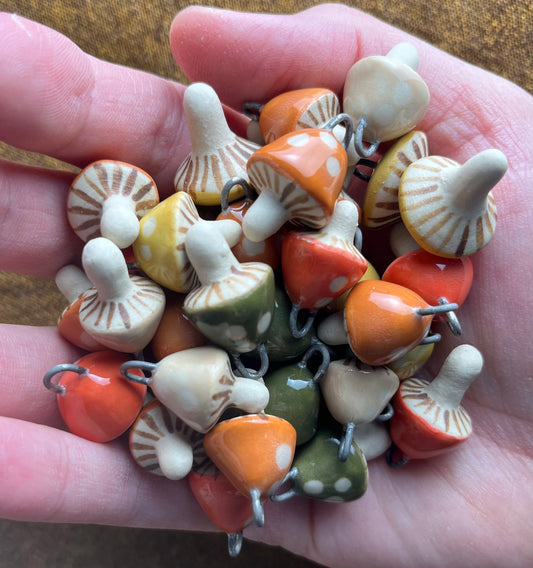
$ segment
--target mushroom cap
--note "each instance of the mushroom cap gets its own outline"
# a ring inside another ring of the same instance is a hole
[[[183,106],[191,137],[192,151],[177,170],[174,180],[175,190],[189,193],[197,205],[220,205],[220,195],[226,182],[233,177],[242,177],[247,180],[246,169],[247,160],[259,146],[252,142],[238,136],[231,131],[227,123],[221,103],[214,89],[205,83],[193,83],[185,90]],[[237,183],[230,191],[230,200],[242,197],[246,191]]]
[[[251,489],[258,489],[262,496],[273,494],[289,470],[294,454],[296,439],[296,431],[290,423],[283,419],[268,414],[251,414],[223,421],[216,425],[204,438],[204,446],[209,457],[241,493],[249,495]]]
[[[283,93],[275,97],[265,104],[261,111],[259,119],[259,125],[263,139],[267,144],[284,135],[297,130],[323,127],[326,122],[340,113],[340,104],[337,96],[331,90],[323,88],[304,88]]]
[[[364,58],[354,64],[348,72],[344,87],[343,111],[350,115],[356,126],[361,118],[365,119],[364,139],[372,142],[393,140],[412,130],[424,115],[429,104],[429,90],[420,75],[407,64],[393,57],[377,55]]]
[[[352,423],[359,424],[371,422],[381,413],[398,388],[399,380],[396,374],[386,367],[373,367],[362,364],[354,359],[344,359],[331,362],[320,382],[320,387],[329,411],[340,424]]]
[[[186,293],[197,285],[198,281],[197,276],[190,262],[185,250],[185,237],[189,229],[201,219],[190,195],[182,190],[161,202],[141,220],[139,234],[133,246],[136,259],[142,269],[151,279],[167,288],[176,292]]]
[[[448,257],[469,256],[488,244],[494,234],[497,216],[497,209],[491,189],[501,177],[507,166],[506,158],[498,151],[486,151],[475,156],[476,160],[470,160],[462,166],[457,162],[448,158],[439,156],[429,156],[416,161],[409,166],[402,177],[399,190],[399,202],[402,219],[407,229],[416,242],[427,251],[439,256]]]
[[[286,135],[259,149],[253,154],[248,162],[248,174],[251,182],[258,192],[270,191],[290,214],[294,218],[313,228],[321,228],[327,223],[332,213],[343,184],[347,168],[347,160],[346,151],[330,131],[318,129],[305,129]]]
[[[120,225],[123,218],[128,231],[136,229],[130,227],[131,223],[129,216],[133,213],[139,220],[159,202],[158,192],[154,181],[148,174],[138,167],[117,160],[99,160],[91,164],[82,170],[74,180],[69,190],[67,200],[67,214],[69,223],[76,234],[85,242],[102,235],[101,222],[104,210],[104,204],[109,198],[113,198],[117,203],[117,207],[124,208],[125,215],[118,213],[118,217],[114,217],[108,222],[112,225],[113,218],[119,225],[115,232],[119,234],[124,229]],[[117,243],[121,248],[125,248],[131,244],[135,238],[136,233],[128,244]],[[112,236],[104,235],[113,240]],[[112,213],[113,217],[117,209]]]
[[[367,187],[363,211],[363,223],[366,227],[375,228],[390,224],[401,219],[398,201],[398,190],[401,178],[406,168],[413,162],[428,155],[427,137],[422,131],[412,131],[396,141],[380,160],[371,177]]]

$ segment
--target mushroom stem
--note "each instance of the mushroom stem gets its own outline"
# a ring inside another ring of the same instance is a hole
[[[130,197],[116,194],[109,197],[104,202],[102,206],[102,213],[100,221],[100,231],[102,236],[114,242],[119,248],[124,249],[131,245],[135,240],[139,233],[139,222],[135,210],[135,204]]]
[[[87,242],[83,250],[82,257],[82,262],[86,275],[98,292],[99,297],[103,300],[109,300],[125,296],[132,286],[129,276],[126,262],[122,253],[116,244],[106,238],[98,237]]]
[[[415,47],[411,44],[407,42],[403,42],[396,45],[387,53],[386,57],[390,58],[396,61],[403,63],[408,66],[415,71],[417,71],[419,63],[419,58],[418,53]]]
[[[246,238],[253,242],[257,242],[262,241],[279,230],[290,217],[288,212],[276,197],[273,192],[266,190],[260,194],[256,200],[247,211],[243,219],[243,232]]]
[[[317,334],[319,339],[327,345],[342,345],[350,343],[348,337],[344,321],[344,313],[340,311],[330,315],[320,323]]]
[[[348,199],[343,199],[337,201],[332,215],[328,223],[322,231],[330,235],[338,237],[342,240],[349,242],[353,242],[355,238],[355,233],[358,226],[358,209],[354,202]]]
[[[231,406],[235,407],[250,413],[255,413],[263,411],[268,404],[269,400],[269,391],[265,387],[262,381],[246,378],[236,376],[231,395]]]
[[[480,374],[483,366],[483,358],[480,352],[474,347],[467,344],[459,346],[452,350],[444,362],[439,373],[428,386],[424,389],[428,396],[444,409],[455,409],[459,407],[462,399],[466,391],[470,385]]]
[[[213,88],[204,83],[199,82],[189,85],[184,93],[183,104],[184,111],[191,135],[192,153],[197,154],[204,153],[210,149],[228,145],[234,142],[236,136],[230,129],[227,123],[220,100]]]
[[[232,269],[238,269],[239,263],[233,254],[222,232],[218,230],[216,225],[207,221],[199,221],[189,229],[185,241],[185,249],[191,263],[195,269],[202,285],[205,285],[222,280],[231,274]]]
[[[78,299],[79,296],[91,288],[92,284],[83,271],[78,267],[74,265],[67,265],[58,271],[55,278],[55,282],[59,290],[66,299],[71,303]]]
[[[479,153],[471,158],[461,166],[447,168],[443,173],[443,183],[446,184],[447,189],[453,196],[454,203],[466,211],[472,216],[484,210],[486,198],[491,189],[499,182],[507,170],[508,164],[506,157],[502,152],[496,149],[488,149]]]

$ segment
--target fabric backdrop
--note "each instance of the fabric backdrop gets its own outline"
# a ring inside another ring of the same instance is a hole
[[[134,568],[146,565],[162,568],[218,566],[266,568],[275,564],[297,568],[309,568],[316,565],[282,551],[246,541],[240,556],[236,561],[227,557],[225,535],[132,530],[112,527],[56,525],[0,521],[0,566],[8,568],[60,568],[74,566],[78,568],[109,568],[124,565]],[[459,57],[505,77],[533,93],[533,14],[531,0],[353,0],[346,3],[399,27]],[[64,33],[86,51],[100,58],[145,70],[182,81],[186,80],[173,60],[168,45],[168,30],[175,13],[193,2],[174,0],[130,0],[126,3],[115,0],[0,0],[0,10],[11,12],[39,21]],[[0,272],[0,323],[53,325],[65,303],[53,282]],[[208,0],[204,5],[256,12],[293,13],[319,3],[311,0],[217,0]],[[24,154],[0,142],[0,159],[50,164],[45,157]]]

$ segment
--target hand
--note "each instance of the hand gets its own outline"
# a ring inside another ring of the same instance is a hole
[[[171,29],[171,46],[176,60],[191,80],[209,82],[226,104],[238,110],[244,101],[264,102],[281,91],[318,84],[340,92],[348,68],[360,57],[386,53],[394,44],[408,40],[416,45],[420,56],[419,73],[429,85],[432,101],[420,128],[428,134],[430,151],[462,162],[483,149],[494,147],[506,153],[510,169],[495,190],[499,216],[495,239],[473,258],[475,278],[472,292],[460,312],[463,333],[459,343],[472,343],[485,355],[485,369],[468,392],[464,404],[475,424],[472,438],[452,454],[390,470],[382,460],[370,463],[370,488],[361,500],[344,505],[297,499],[267,507],[265,528],[246,528],[245,536],[284,547],[328,566],[406,565],[501,566],[513,559],[518,566],[531,562],[531,401],[533,360],[529,334],[533,309],[529,282],[520,282],[532,274],[532,255],[520,250],[532,241],[532,98],[517,86],[458,60],[364,14],[342,6],[325,5],[294,16],[264,16],[191,8],[179,14]],[[99,446],[64,432],[54,396],[42,387],[41,376],[54,364],[74,361],[80,353],[60,340],[53,329],[1,326],[0,352],[3,367],[0,430],[0,516],[12,519],[202,530],[212,529],[183,482],[170,482],[143,472],[133,462],[123,440]],[[3,38],[0,75],[0,138],[15,146],[38,151],[80,166],[99,158],[116,158],[136,164],[153,175],[163,195],[172,192],[172,174],[188,152],[188,139],[180,104],[183,87],[150,75],[98,61],[80,52],[69,40],[37,24],[2,13],[0,23]],[[78,260],[81,247],[65,222],[65,195],[72,176],[0,162],[2,231],[1,269],[52,277],[61,266]],[[439,343],[441,358],[458,339]]]

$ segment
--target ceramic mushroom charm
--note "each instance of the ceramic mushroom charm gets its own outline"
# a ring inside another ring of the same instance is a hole
[[[158,192],[154,181],[146,172],[132,165],[112,160],[100,160],[84,168],[72,183],[67,199],[67,212],[69,223],[76,234],[85,242],[93,238],[102,236],[112,241],[121,249],[129,247],[135,240],[139,231],[139,219],[155,206],[159,201]]]
[[[426,337],[434,315],[457,309],[457,304],[442,304],[431,306],[415,292],[403,286],[379,280],[368,280],[357,283],[351,290],[346,301],[344,313],[336,313],[323,320],[319,326],[318,335],[321,340],[332,345],[348,343],[356,357],[366,364],[373,366],[385,365],[403,356],[421,342]]]
[[[275,492],[289,470],[294,456],[296,437],[295,429],[284,419],[265,414],[250,414],[223,421],[217,424],[204,438],[204,447],[208,455],[215,464],[241,493],[251,499],[253,507],[255,523],[259,526],[264,525],[264,513],[261,501]]]
[[[153,399],[143,408],[129,432],[129,446],[131,454],[137,464],[151,473],[174,480],[182,479],[187,476],[193,467],[194,459],[194,447],[202,444],[203,436],[188,426],[157,399]]]
[[[203,334],[216,344],[226,349],[238,359],[239,355],[260,349],[261,371],[255,376],[262,376],[268,365],[266,354],[262,346],[271,322],[274,305],[274,277],[272,269],[269,265],[257,262],[239,263],[232,253],[228,244],[219,232],[208,222],[201,222],[191,227],[186,237],[186,252],[198,275],[201,285],[189,293],[184,302],[183,308],[186,315]],[[241,374],[247,373],[242,366],[238,368]]]
[[[377,418],[383,411],[399,386],[399,379],[393,371],[385,367],[373,367],[362,364],[354,359],[344,359],[331,362],[321,381],[320,386],[326,404],[330,413],[337,422],[344,425],[344,434],[339,447],[339,459],[346,462],[357,426],[371,422]]]
[[[402,219],[410,234],[421,247],[435,255],[452,258],[471,255],[487,245],[494,234],[497,216],[497,210],[492,190],[506,172],[508,166],[506,158],[502,152],[496,149],[488,149],[477,154],[462,165],[448,158],[437,156],[429,156],[416,161],[407,168],[402,178],[399,190],[399,202]]]
[[[358,222],[358,208],[352,200],[343,199],[336,202],[333,214],[326,226],[319,231],[307,232],[291,231],[284,237],[282,247],[282,269],[285,288],[293,304],[290,321],[290,329],[295,338],[307,333],[309,321],[303,329],[297,329],[297,318],[299,310],[309,310],[313,316],[322,308],[349,289],[362,278],[369,264],[353,244]]]
[[[95,442],[105,443],[122,435],[132,424],[141,410],[146,394],[146,386],[126,381],[121,374],[120,368],[129,358],[126,354],[107,350],[87,354],[73,364],[60,364],[48,370],[42,379],[46,388],[56,393],[59,411],[69,430],[76,435]],[[55,375],[61,375],[57,382],[53,382]]]
[[[259,146],[238,136],[231,131],[226,121],[221,103],[213,88],[204,83],[193,83],[186,88],[183,100],[183,107],[190,133],[192,146],[190,154],[177,170],[174,181],[176,191],[184,191],[190,194],[195,203],[199,205],[219,205],[222,188],[229,179],[236,176],[247,178],[246,169],[247,160]],[[235,186],[231,194],[231,199],[242,197],[244,192],[241,187]]]
[[[327,224],[343,185],[347,170],[347,160],[346,151],[329,130],[321,129],[304,129],[286,135],[259,149],[253,154],[248,162],[247,171],[251,183],[260,194],[244,217],[243,230],[246,237],[252,241],[262,241],[279,230],[287,220],[294,219],[311,228],[320,228]]]
[[[123,376],[134,381],[139,380],[131,374],[130,369],[140,369],[152,375],[144,381],[152,390],[156,398],[188,425],[198,432],[206,433],[213,427],[227,408],[238,408],[247,412],[253,413],[262,411],[268,403],[269,397],[268,390],[261,381],[235,376],[231,368],[227,353],[218,347],[204,346],[185,350],[169,355],[156,364],[142,361],[131,361],[122,366]]]
[[[407,460],[429,458],[451,450],[468,438],[472,431],[471,418],[461,404],[462,398],[472,382],[480,375],[483,365],[482,354],[473,346],[465,344],[454,348],[444,362],[437,376],[430,382],[415,377],[403,381],[393,400],[394,414],[390,423],[390,432],[392,440],[405,459],[390,465],[402,464]]]
[[[358,61],[349,70],[345,80],[343,102],[343,111],[351,116],[356,132],[355,137],[356,151],[363,157],[367,157],[374,153],[380,142],[392,140],[412,130],[424,115],[429,104],[429,91],[424,81],[417,72],[418,64],[418,55],[415,47],[408,43],[401,43],[392,48],[385,56],[369,56]],[[371,143],[371,147],[365,150],[362,145],[363,139]]]
[[[163,290],[150,279],[140,276],[129,276],[126,262],[119,248],[110,240],[100,237],[91,240],[85,245],[82,256],[82,262],[85,273],[94,286],[85,294],[79,311],[81,324],[87,332],[108,348],[127,353],[138,353],[150,342],[157,328],[165,307],[165,296]]]

